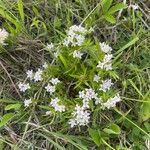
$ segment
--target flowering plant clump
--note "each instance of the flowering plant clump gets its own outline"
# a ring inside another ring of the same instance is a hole
[[[24,82],[20,82],[18,85],[19,89],[23,94],[25,107],[40,106],[41,109],[46,108],[45,115],[55,116],[56,115],[66,116],[68,123],[71,127],[78,126],[76,125],[83,126],[88,125],[92,119],[92,114],[97,107],[102,110],[111,108],[116,106],[116,103],[122,101],[117,90],[114,86],[112,75],[114,73],[112,59],[113,61],[112,48],[108,44],[95,41],[91,37],[91,29],[89,30],[81,26],[74,25],[70,27],[64,40],[58,44],[53,43],[47,44],[46,48],[50,53],[52,57],[52,61],[44,63],[42,67],[38,69],[34,72],[33,70],[29,70],[26,72],[27,76]]]

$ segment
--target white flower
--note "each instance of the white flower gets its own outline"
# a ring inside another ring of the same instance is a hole
[[[112,70],[112,64],[111,63],[109,64],[105,64],[104,67],[106,71],[111,70]]]
[[[75,50],[73,53],[73,58],[77,58],[81,59],[83,54],[83,53],[80,52]]]
[[[90,117],[90,113],[88,112],[86,112],[88,111],[83,109],[85,108],[78,106],[80,105],[76,105],[75,110],[72,114],[73,114],[73,118],[69,120],[69,124],[72,126],[70,127],[74,127],[76,125],[84,126],[88,124],[89,122]]]
[[[95,100],[95,104],[97,105],[102,103],[102,99],[97,97]]]
[[[71,127],[72,128],[77,125],[76,120],[74,119],[70,119],[68,123]]]
[[[51,103],[50,104],[53,108],[54,106],[55,111],[62,112],[66,111],[65,110],[65,106],[64,105],[60,105],[58,104],[60,100],[56,97],[57,98],[51,99]]]
[[[98,82],[100,78],[98,75],[95,75],[93,81]]]
[[[67,32],[67,36],[64,41],[63,44],[64,45],[68,47],[70,43],[71,46],[81,46],[85,39],[85,36],[82,34],[84,34],[88,31],[84,28],[85,27],[74,25],[72,26],[71,26]]]
[[[104,65],[105,65],[103,62],[99,61],[97,67],[98,68],[104,69]]]
[[[112,48],[104,42],[103,43],[99,43],[102,51],[105,53],[110,53],[112,50]]]
[[[51,111],[46,111],[46,115],[50,115],[51,113]]]
[[[95,91],[91,88],[87,89],[83,90],[85,91],[79,91],[79,98],[81,98],[83,103],[83,104],[82,108],[86,109],[84,108],[89,108],[89,101],[92,99],[96,99],[97,97],[97,93],[95,93]]]
[[[65,110],[65,106],[63,105],[58,105],[58,104],[54,107],[55,111],[62,112],[66,111]]]
[[[113,85],[113,82],[112,84],[111,79],[108,79],[103,81],[102,80],[102,84],[100,90],[104,91],[105,92],[110,89],[111,85]]]
[[[56,85],[61,82],[60,81],[58,78],[53,78],[49,81],[54,85]]]
[[[45,62],[44,61],[43,68],[46,69],[48,68],[48,64]]]
[[[9,33],[4,29],[0,29],[0,44],[5,45],[7,44],[4,43],[6,39],[9,35]]]
[[[50,92],[48,93],[53,94],[54,93],[56,89],[55,90],[55,86],[51,86],[49,83],[45,88],[47,92]]]
[[[30,89],[29,83],[25,84],[26,83],[21,83],[21,81],[18,85],[20,91],[23,92],[24,92],[28,89]]]
[[[113,56],[112,54],[107,54],[105,55],[103,60],[105,64],[110,62]]]
[[[34,78],[34,80],[35,82],[40,81],[42,81],[42,70],[41,69],[37,69],[39,70],[35,73]]]
[[[27,79],[28,77],[31,81],[33,78],[33,70],[29,70],[25,73],[27,74]]]
[[[51,104],[54,108],[55,107],[59,101],[58,97],[57,97],[53,99],[51,99],[51,101],[50,106]]]
[[[112,70],[112,65],[111,61],[113,56],[112,54],[106,54],[104,57],[103,62],[99,61],[97,67],[98,68],[105,69],[107,71],[108,70]]]
[[[116,106],[116,103],[121,101],[121,99],[118,93],[116,96],[107,100],[107,102],[103,103],[103,106],[109,109]]]
[[[47,44],[46,48],[49,50],[53,50],[54,48],[54,44],[52,43],[48,44]]]
[[[85,39],[86,38],[82,35],[75,35],[75,37],[74,37],[76,41],[77,42],[73,42],[72,45],[74,46],[79,45],[77,46],[81,46]]]
[[[30,99],[25,99],[24,104],[25,107],[28,107],[32,102],[32,100]]]

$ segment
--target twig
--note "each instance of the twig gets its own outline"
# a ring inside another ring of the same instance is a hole
[[[0,65],[3,69],[7,75],[11,82],[13,87],[14,87],[15,90],[19,97],[22,98],[22,97],[15,85],[10,75],[5,67],[1,61],[0,60]]]

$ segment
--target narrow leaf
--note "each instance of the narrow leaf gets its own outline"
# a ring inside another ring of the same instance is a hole
[[[22,0],[18,0],[18,8],[21,19],[24,24],[24,9],[23,11],[24,7],[23,9],[23,4]]]

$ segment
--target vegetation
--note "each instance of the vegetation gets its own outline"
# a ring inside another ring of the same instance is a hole
[[[150,150],[150,50],[150,34],[149,30],[150,16],[149,2],[145,0],[130,1],[104,0],[26,0],[0,0],[0,19],[1,23],[0,38],[0,106],[1,110],[0,117],[0,150],[33,150],[56,150],[93,150],[97,149],[106,150]],[[102,83],[107,79],[111,79],[108,85],[104,88]],[[104,68],[104,64],[105,56],[109,56]],[[74,126],[70,119],[75,119]],[[82,103],[86,105],[83,110]],[[79,116],[75,109],[79,110]],[[86,116],[84,123],[82,119]],[[112,66],[105,66],[111,63]]]

